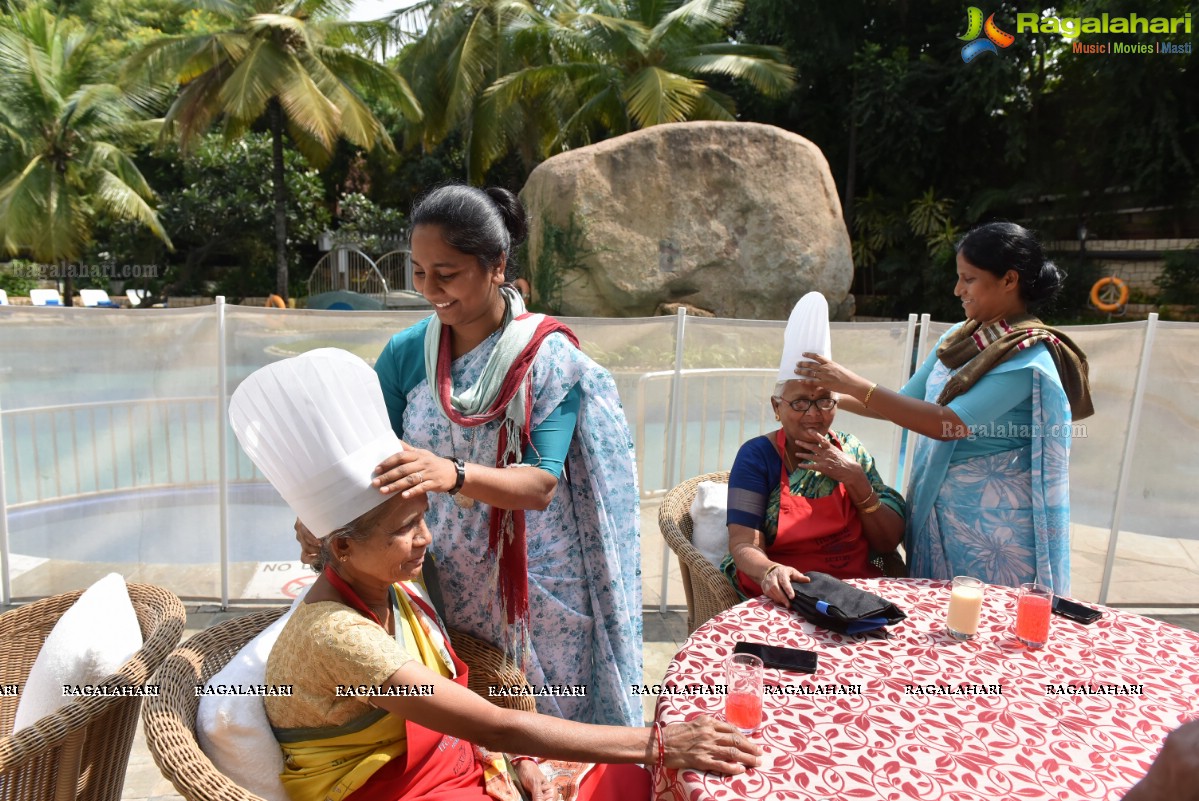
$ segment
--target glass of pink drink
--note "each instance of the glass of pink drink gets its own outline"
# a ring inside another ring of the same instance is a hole
[[[726,697],[725,714],[727,722],[736,727],[744,734],[749,734],[760,728],[763,718],[763,661],[753,654],[734,654],[725,660],[726,680],[728,693]]]
[[[1035,583],[1023,583],[1019,589],[1017,603],[1017,613],[1015,627],[1015,635],[1022,643],[1030,648],[1041,648],[1046,644],[1049,634],[1053,593],[1049,587]]]

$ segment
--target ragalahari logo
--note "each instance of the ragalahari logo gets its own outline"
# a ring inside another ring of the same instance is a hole
[[[969,63],[981,54],[988,52],[998,54],[998,48],[1007,48],[1015,41],[1014,36],[1001,30],[994,22],[994,13],[987,17],[984,24],[983,13],[978,7],[969,7],[967,11],[968,28],[967,33],[957,38],[968,43],[962,48],[961,55],[964,62]],[[980,39],[980,34],[985,34],[985,38]]]

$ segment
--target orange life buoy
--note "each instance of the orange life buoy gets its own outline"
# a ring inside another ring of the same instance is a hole
[[[1120,279],[1114,276],[1100,278],[1093,286],[1090,292],[1090,301],[1098,310],[1106,312],[1114,312],[1126,305],[1129,298],[1129,291],[1127,285]],[[1112,290],[1116,290],[1118,294],[1113,303],[1111,298]],[[1104,290],[1109,286],[1113,288],[1105,293]]]
[[[286,309],[287,305],[281,296],[274,294],[270,294],[267,299],[264,305],[266,307],[272,307],[282,309]]]

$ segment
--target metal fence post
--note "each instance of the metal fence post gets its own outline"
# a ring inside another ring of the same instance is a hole
[[[220,570],[221,588],[221,609],[229,609],[229,576],[230,572],[229,551],[228,467],[227,462],[228,413],[227,409],[226,330],[225,296],[216,296],[216,305],[218,333],[217,369],[218,373],[217,417],[218,469]]]
[[[686,319],[686,308],[680,306],[677,313],[675,365],[671,385],[671,404],[666,432],[667,472],[668,489],[679,484],[677,473],[677,450],[679,438],[679,427],[681,423],[682,377],[684,349],[684,335]],[[659,612],[663,613],[667,612],[668,594],[668,583],[671,563],[670,558],[671,552],[668,544],[663,539],[662,552],[662,571]]]
[[[2,403],[0,401],[0,603],[7,606],[11,601],[10,549],[7,514],[6,481],[4,458],[5,450],[4,445]]]
[[[918,317],[913,313],[908,316],[907,332],[904,343],[903,357],[900,361],[898,379],[896,391],[904,385],[914,372],[913,365],[913,348]],[[897,424],[894,428],[892,443],[892,455],[889,474],[896,487],[902,486],[900,471],[900,452],[903,446],[903,441],[905,430]]]
[[[931,316],[928,313],[920,314],[919,323],[920,332],[915,352],[917,365],[929,347]],[[905,479],[908,466],[907,453],[896,469],[896,487],[904,486],[904,482],[900,478],[901,471]],[[900,448],[904,447],[903,442],[910,439],[908,430],[904,429],[900,432],[901,438]]]
[[[1118,481],[1116,489],[1108,547],[1099,595],[1098,603],[1106,605],[1108,592],[1114,565],[1123,508],[1143,403],[1146,379],[1159,315],[1151,312],[1148,317],[1129,419],[1129,424],[1122,454]]]

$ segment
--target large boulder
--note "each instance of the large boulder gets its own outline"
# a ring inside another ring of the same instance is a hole
[[[663,304],[684,304],[729,318],[785,319],[798,298],[812,290],[823,292],[838,319],[846,319],[852,300],[848,295],[853,273],[851,250],[836,188],[822,152],[807,139],[775,127],[751,123],[697,122],[656,126],[554,156],[534,169],[521,193],[530,217],[529,258],[532,271],[557,270],[561,281],[560,314],[584,316],[650,316]]]

